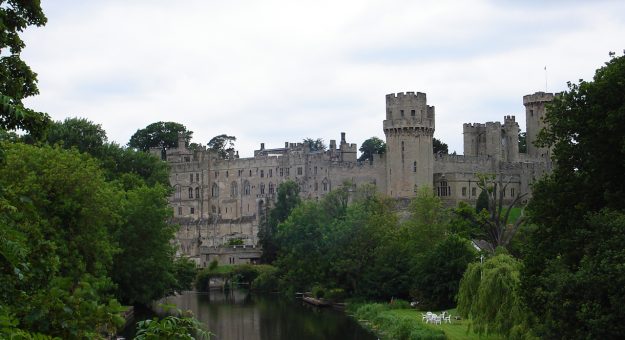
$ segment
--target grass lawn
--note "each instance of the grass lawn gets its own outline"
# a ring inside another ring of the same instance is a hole
[[[432,329],[438,329],[443,330],[448,339],[453,340],[468,340],[472,339],[487,340],[502,340],[502,337],[493,335],[485,336],[487,335],[480,336],[474,333],[467,333],[467,320],[453,320],[453,317],[457,315],[455,308],[447,311],[452,315],[452,324],[444,323],[440,325],[430,324],[426,324],[422,321],[422,317],[421,313],[426,313],[426,311],[419,311],[411,309],[397,309],[388,311],[388,313],[392,313],[398,316],[409,317],[414,318],[415,322],[421,323],[426,327]],[[439,314],[439,311],[434,311],[434,313]]]
[[[517,207],[513,207],[510,212],[509,218],[508,219],[508,223],[514,223],[519,218],[522,209]],[[502,215],[505,214],[505,210],[504,208]]]

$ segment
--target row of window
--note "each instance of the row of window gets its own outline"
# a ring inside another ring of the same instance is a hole
[[[259,173],[260,177],[264,179],[266,175],[269,178],[273,177],[274,174],[273,169],[267,169],[267,173],[264,169],[256,169],[256,172]],[[286,167],[287,168],[276,168],[277,172],[280,177],[290,176],[290,168]],[[189,183],[200,182],[200,173],[190,173],[189,176]],[[297,167],[297,175],[303,175],[303,167]],[[243,174],[244,169],[239,169],[237,174],[240,178]],[[214,171],[214,177],[217,178],[220,176],[220,171]],[[227,169],[225,172],[225,177],[229,177],[229,172]],[[314,174],[317,175],[317,167],[314,167]],[[249,172],[249,177],[252,177],[252,170],[248,170]],[[178,176],[176,173],[176,180],[178,180]]]
[[[444,197],[451,196],[451,189],[446,181],[441,181],[437,187],[437,195],[440,197]],[[471,191],[471,196],[473,197],[477,196],[477,188],[472,186]],[[467,197],[467,187],[462,187],[461,192],[463,197]],[[511,197],[515,197],[515,192],[516,194],[515,188],[510,188],[509,193]],[[506,197],[508,190],[503,190],[503,197]]]

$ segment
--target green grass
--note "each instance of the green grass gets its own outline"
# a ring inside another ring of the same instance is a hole
[[[454,316],[458,315],[455,309],[447,310],[447,311],[452,317],[452,324],[444,323],[440,325],[431,324],[427,324],[422,321],[422,313],[426,313],[426,311],[419,311],[411,309],[398,309],[388,311],[388,312],[396,315],[397,317],[414,319],[414,322],[422,324],[426,328],[434,330],[442,330],[449,340],[471,340],[475,339],[484,340],[502,340],[503,338],[499,336],[490,335],[488,336],[484,335],[480,336],[472,332],[467,334],[467,320],[453,320]],[[432,311],[437,314],[439,314],[443,311]]]
[[[513,207],[510,212],[509,218],[508,219],[508,223],[515,223],[521,214],[522,209],[517,207]],[[502,214],[502,215],[505,214],[505,209]]]

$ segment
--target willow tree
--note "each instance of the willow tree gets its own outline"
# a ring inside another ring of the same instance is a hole
[[[528,326],[528,312],[522,303],[519,295],[521,263],[508,254],[499,254],[481,263],[473,263],[469,265],[460,283],[457,311],[464,317],[469,319],[469,330],[481,335],[498,334],[511,339],[525,339],[533,337]]]

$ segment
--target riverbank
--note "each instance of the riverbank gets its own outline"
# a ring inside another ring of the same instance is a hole
[[[422,313],[426,313],[426,311],[420,311],[402,306],[395,306],[388,304],[370,303],[372,304],[357,304],[348,308],[348,313],[354,317],[359,324],[375,333],[381,339],[438,339],[461,340],[502,340],[501,337],[493,335],[488,336],[484,335],[480,336],[472,332],[467,332],[468,326],[468,320],[454,320],[450,323],[445,323],[440,325],[428,324],[422,321]],[[454,310],[448,310],[452,318],[456,315]]]

